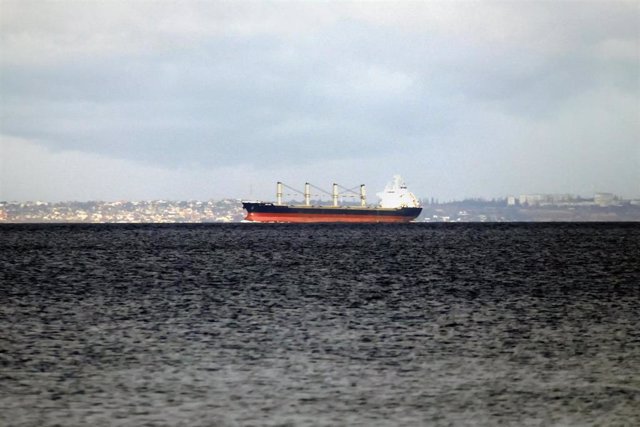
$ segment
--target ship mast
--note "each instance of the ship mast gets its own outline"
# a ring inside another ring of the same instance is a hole
[[[304,200],[305,206],[310,206],[310,183],[306,182],[305,184],[304,193]]]
[[[277,183],[276,205],[282,205],[283,187],[283,183],[279,181]]]

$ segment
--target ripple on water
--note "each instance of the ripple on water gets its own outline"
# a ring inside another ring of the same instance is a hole
[[[200,425],[475,425],[606,424],[631,425],[640,423],[640,333],[638,327],[640,228],[637,224],[365,225],[241,225],[129,226],[0,226],[0,327],[3,332],[0,342],[0,423],[7,425],[87,425],[177,424]]]

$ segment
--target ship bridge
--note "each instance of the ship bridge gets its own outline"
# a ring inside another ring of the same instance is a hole
[[[392,182],[388,183],[383,192],[380,192],[376,194],[380,199],[380,206],[384,208],[420,207],[420,205],[418,200],[413,193],[408,190],[406,185],[400,175],[395,175]]]

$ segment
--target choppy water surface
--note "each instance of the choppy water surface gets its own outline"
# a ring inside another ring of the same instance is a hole
[[[0,236],[0,425],[479,425],[636,425],[640,424],[640,224],[434,225],[265,225],[239,224],[190,226],[117,225],[107,226],[1,226]]]

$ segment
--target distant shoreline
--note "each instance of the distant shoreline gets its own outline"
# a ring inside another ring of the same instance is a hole
[[[56,203],[34,202],[0,202],[0,223],[24,224],[156,224],[239,223],[246,217],[240,201],[232,199],[224,199],[216,201],[176,201],[112,202],[62,202]],[[513,200],[504,199],[489,201],[473,199],[461,201],[441,203],[422,201],[423,212],[416,222],[465,222],[472,223],[531,222],[640,222],[640,205],[634,201],[610,200],[599,204],[591,200],[580,199],[573,202],[543,203],[531,205],[508,204]]]

